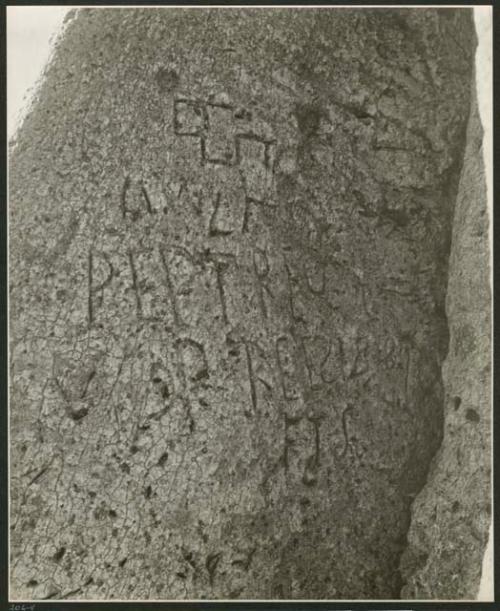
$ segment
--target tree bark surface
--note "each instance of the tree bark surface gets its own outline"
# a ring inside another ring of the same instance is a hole
[[[443,442],[430,471],[427,484],[417,498],[412,510],[412,522],[408,537],[409,543],[401,562],[405,585],[402,592],[404,598],[476,599],[480,582],[483,556],[486,548],[491,517],[491,300],[487,202],[485,174],[483,159],[483,132],[477,106],[474,81],[471,95],[473,100],[467,133],[466,147],[454,218],[446,305],[450,334],[449,352],[442,368],[445,392],[445,417]]]
[[[399,565],[409,526],[411,504],[425,483],[429,465],[442,441],[444,392],[441,371],[449,342],[445,302],[452,221],[465,144],[475,39],[471,11],[463,9],[84,9],[68,24],[34,104],[13,145],[10,170],[11,514],[11,593],[18,598],[213,599],[398,598],[403,584]],[[429,595],[440,592],[430,577]]]

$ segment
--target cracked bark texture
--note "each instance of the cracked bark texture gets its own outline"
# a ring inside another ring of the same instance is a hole
[[[401,594],[406,598],[475,599],[479,589],[483,555],[487,544],[491,515],[491,301],[488,235],[488,218],[485,173],[482,154],[483,134],[476,100],[475,85],[473,81],[471,94],[474,98],[467,133],[467,141],[455,212],[446,303],[450,334],[449,351],[443,367],[445,394],[445,417],[443,442],[430,470],[428,482],[416,500],[412,512],[412,522],[408,537],[409,545],[403,556],[401,567],[406,582]]]
[[[444,392],[440,368],[449,348],[445,300],[452,221],[464,148],[475,38],[470,9],[84,9],[68,24],[35,102],[12,147],[10,173],[11,509],[11,594],[18,598],[243,599],[399,598],[401,588],[400,557],[406,544],[412,501],[424,485],[430,463],[442,441]]]

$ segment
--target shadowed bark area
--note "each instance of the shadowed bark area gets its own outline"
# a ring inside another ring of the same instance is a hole
[[[417,498],[412,510],[412,521],[408,536],[409,545],[402,558],[401,566],[405,584],[402,593],[403,598],[475,599],[479,589],[483,556],[486,547],[491,516],[491,299],[488,236],[488,217],[485,174],[482,154],[483,132],[477,106],[474,82],[472,92],[473,102],[467,132],[466,146],[455,211],[446,303],[450,333],[450,346],[443,368],[445,395],[444,440],[430,471],[427,484]]]
[[[463,154],[475,40],[471,11],[461,9],[196,9],[85,9],[70,22],[33,107],[19,133],[10,158],[10,212],[12,591],[19,598],[213,599],[398,598],[402,585],[398,563],[406,543],[411,503],[426,481],[429,464],[442,440],[444,394],[440,369],[449,347],[445,299],[452,221]]]

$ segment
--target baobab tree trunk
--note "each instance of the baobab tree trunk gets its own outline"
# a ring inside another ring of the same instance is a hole
[[[449,347],[445,302],[452,219],[464,149],[475,39],[470,11],[453,9],[163,9],[82,9],[68,25],[33,106],[12,148],[10,176],[12,590],[20,598],[221,599],[398,598],[402,584],[398,563],[406,542],[412,501],[424,485],[430,463],[442,440],[444,394],[440,369]]]

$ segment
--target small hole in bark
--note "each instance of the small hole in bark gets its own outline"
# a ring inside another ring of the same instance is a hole
[[[466,413],[465,416],[468,421],[472,422],[477,423],[481,420],[479,416],[475,410],[469,408]]]
[[[127,557],[123,558],[123,559],[119,561],[118,565],[122,568],[125,564],[126,563],[128,558]]]
[[[166,92],[170,91],[174,89],[178,86],[180,78],[177,72],[173,69],[166,68],[162,68],[157,71],[156,76],[156,80],[159,87],[162,92]]]
[[[249,111],[243,108],[239,108],[235,110],[234,116],[235,118],[250,121],[252,118],[252,113]]]
[[[453,399],[453,403],[455,410],[458,410],[461,404],[461,399],[459,396],[455,396]]]
[[[74,411],[70,411],[69,414],[71,418],[72,419],[77,422],[81,420],[86,416],[88,415],[88,408],[84,407]]]
[[[61,547],[54,555],[53,557],[54,561],[59,562],[63,557],[66,551],[66,549],[65,547]]]
[[[158,460],[158,464],[159,466],[163,466],[167,461],[168,457],[168,453],[166,452],[164,452],[160,457]]]
[[[192,377],[193,380],[198,381],[203,379],[207,379],[209,376],[208,370],[205,368],[204,368],[199,371],[193,376]]]
[[[295,113],[299,129],[305,137],[309,137],[316,133],[319,127],[321,116],[321,112],[318,108],[311,105],[302,105],[300,104],[296,106]]]
[[[152,489],[151,485],[148,485],[144,492],[144,495],[146,499],[149,499],[152,495]]]
[[[163,384],[161,390],[161,395],[163,399],[167,399],[170,395],[170,392],[167,384]]]
[[[453,513],[457,512],[459,508],[460,505],[458,501],[455,501],[452,505],[451,509]]]
[[[32,579],[28,581],[27,584],[28,587],[34,587],[38,585],[38,581],[34,579]]]

